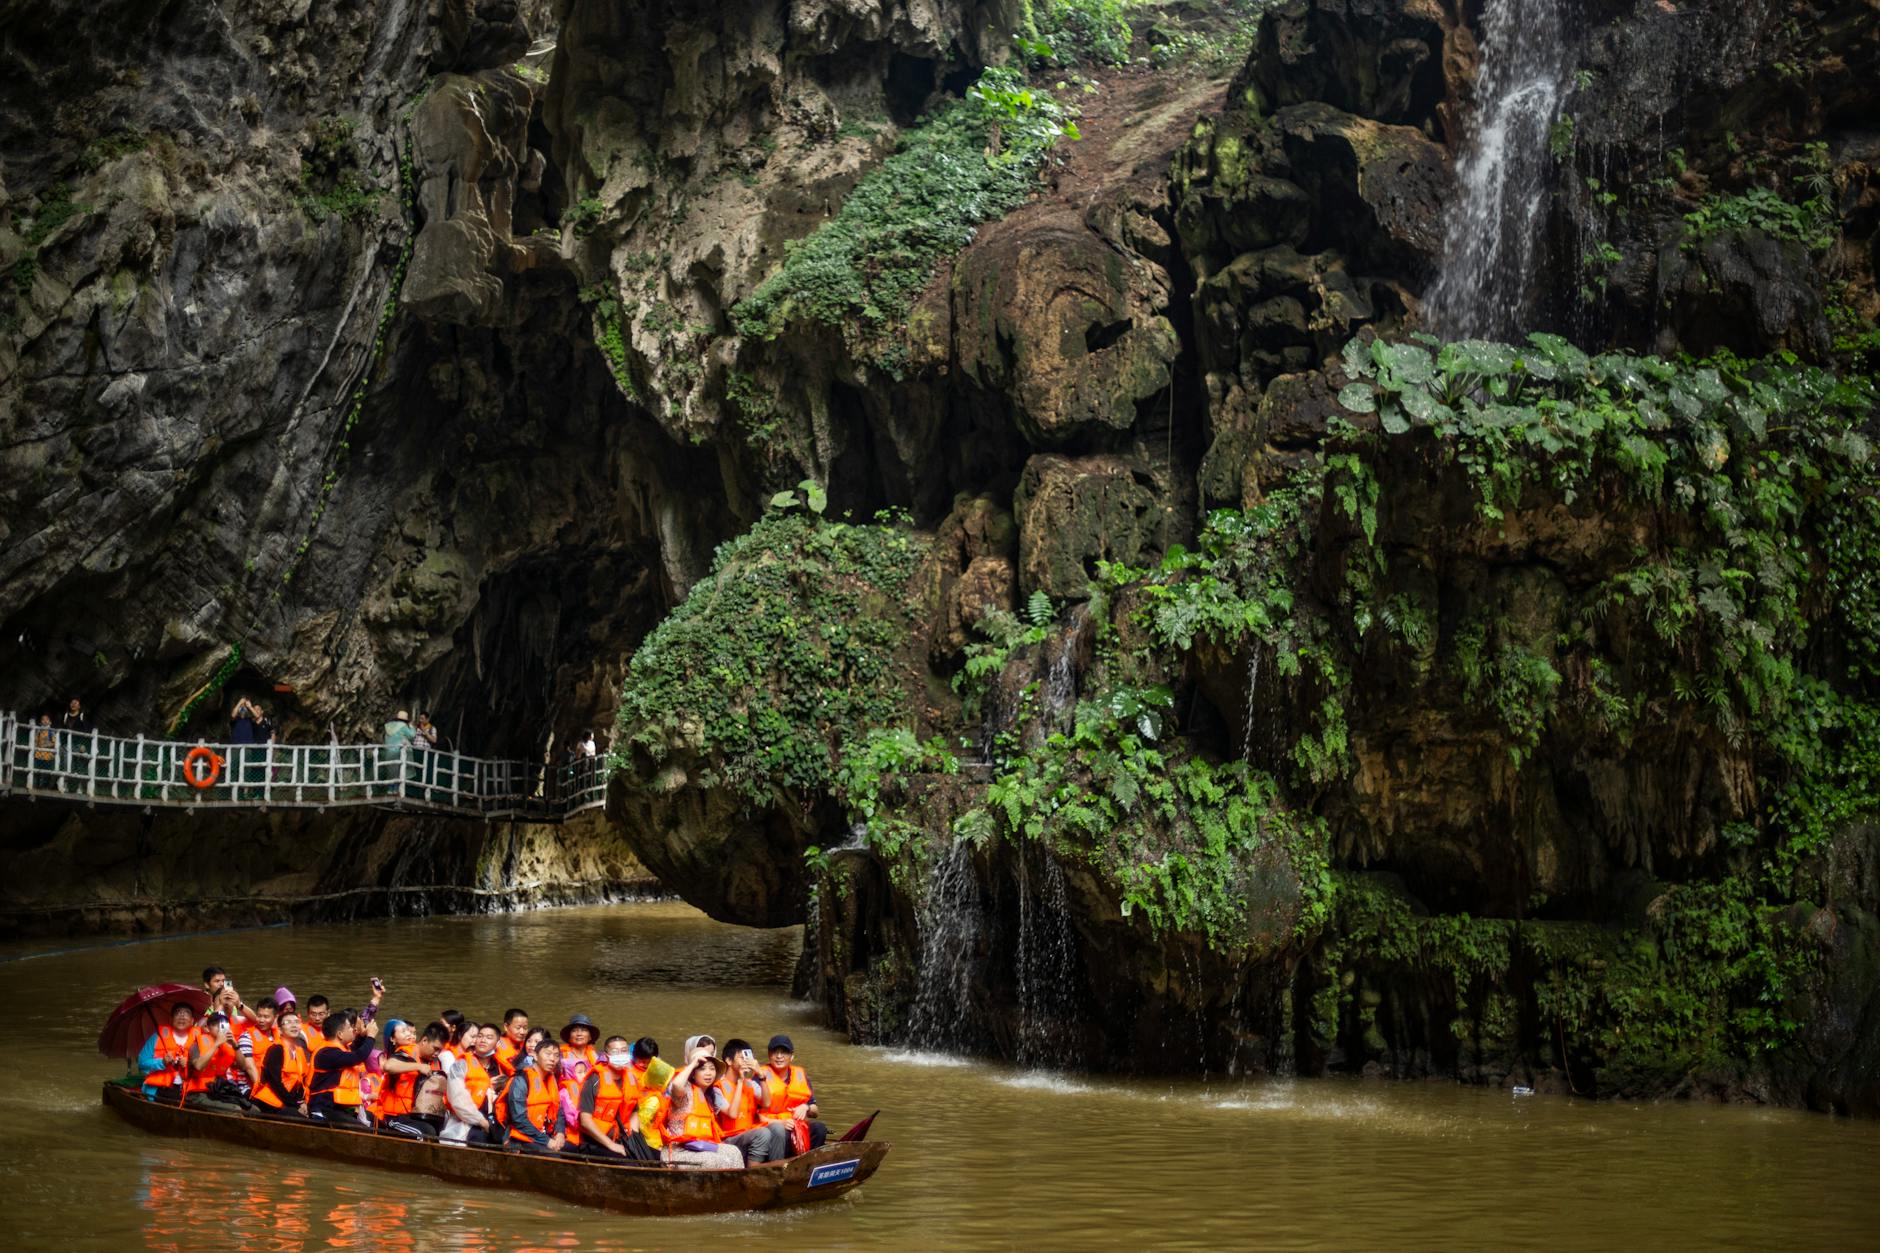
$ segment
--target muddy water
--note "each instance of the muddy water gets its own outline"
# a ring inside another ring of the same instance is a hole
[[[1645,1107],[1524,1098],[1439,1084],[1130,1081],[1060,1076],[847,1045],[786,994],[798,934],[725,928],[680,905],[645,904],[505,917],[273,929],[25,957],[33,948],[0,948],[0,997],[6,1016],[0,1119],[12,1142],[0,1162],[0,1226],[17,1249],[690,1249],[756,1239],[773,1248],[1511,1248],[1873,1247],[1880,1227],[1880,1125],[1794,1112],[1671,1103]],[[782,1214],[675,1220],[624,1219],[530,1196],[141,1135],[99,1108],[98,1081],[121,1071],[91,1052],[103,1015],[134,984],[188,978],[210,961],[229,967],[245,994],[260,997],[280,983],[349,1003],[376,972],[389,983],[388,1012],[421,1019],[448,1005],[476,1016],[519,1003],[541,1021],[583,1009],[610,1031],[653,1035],[675,1053],[685,1034],[793,1035],[817,1085],[827,1120],[839,1127],[878,1107],[877,1135],[896,1144],[883,1172],[850,1199]]]

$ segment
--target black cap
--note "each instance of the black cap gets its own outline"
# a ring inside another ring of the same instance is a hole
[[[593,1037],[598,1039],[600,1035],[599,1030],[590,1018],[583,1014],[577,1013],[570,1016],[568,1023],[560,1030],[559,1037],[563,1043],[567,1042],[571,1029],[577,1026],[586,1027]]]
[[[779,1034],[771,1038],[767,1047],[767,1051],[774,1051],[780,1049],[794,1053],[794,1044],[787,1035]]]

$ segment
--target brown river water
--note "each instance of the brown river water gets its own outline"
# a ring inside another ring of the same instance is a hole
[[[1430,1083],[1135,1079],[1022,1072],[999,1064],[848,1045],[787,991],[799,933],[725,927],[680,904],[649,903],[518,915],[278,928],[49,952],[51,944],[0,946],[0,997],[7,1017],[0,1113],[11,1147],[0,1159],[0,1228],[19,1249],[682,1249],[758,1241],[773,1249],[1080,1248],[1880,1248],[1880,1124],[1792,1111],[1694,1104],[1598,1104]],[[373,973],[388,982],[387,1013],[426,1020],[447,1005],[479,1018],[518,1003],[541,1022],[585,1010],[608,1032],[654,1035],[671,1054],[699,1030],[762,1042],[778,1029],[792,1034],[836,1130],[879,1107],[874,1136],[896,1146],[877,1177],[847,1199],[778,1213],[691,1219],[628,1219],[532,1196],[197,1142],[164,1141],[129,1128],[99,1106],[99,1081],[123,1071],[94,1053],[95,1036],[108,1010],[137,983],[194,979],[209,962],[225,966],[252,1000],[284,981],[297,992],[355,1004]]]

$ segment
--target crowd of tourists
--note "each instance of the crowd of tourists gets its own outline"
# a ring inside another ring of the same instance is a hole
[[[202,972],[209,1008],[199,1022],[192,1006],[179,1000],[143,1047],[138,1063],[147,1099],[221,1112],[319,1123],[464,1146],[731,1170],[788,1157],[820,1145],[826,1139],[813,1088],[787,1035],[771,1036],[762,1063],[745,1040],[688,1037],[675,1064],[662,1058],[656,1040],[603,1034],[585,1014],[573,1013],[557,1033],[532,1024],[523,1008],[507,1008],[499,1021],[478,1022],[447,1009],[423,1026],[397,1017],[375,1022],[386,988],[376,976],[364,1007],[334,1009],[323,995],[300,1001],[287,986],[253,1006],[244,1001],[219,966]]]

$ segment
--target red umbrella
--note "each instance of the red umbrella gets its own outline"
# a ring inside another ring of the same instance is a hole
[[[144,1044],[160,1025],[167,1025],[176,1003],[186,1003],[199,1018],[207,1011],[210,997],[202,988],[178,983],[139,987],[112,1012],[98,1040],[99,1053],[112,1058],[136,1058]]]
[[[879,1114],[878,1109],[837,1138],[837,1142],[857,1142],[865,1140],[872,1123]]]

